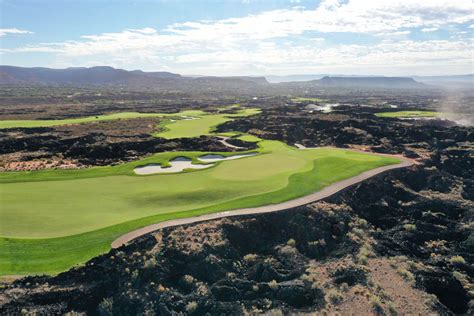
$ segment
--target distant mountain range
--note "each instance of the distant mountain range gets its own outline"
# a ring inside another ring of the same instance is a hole
[[[169,90],[212,89],[210,90],[229,89],[234,88],[238,89],[247,88],[250,86],[269,84],[264,77],[199,77],[197,78],[185,77],[178,74],[167,72],[146,72],[139,70],[130,71],[104,66],[85,68],[74,68],[60,69],[42,68],[38,67],[34,68],[29,68],[9,66],[0,66],[0,85],[7,86],[100,86],[113,87],[146,88]]]
[[[305,75],[282,75],[284,76],[270,75],[264,77],[271,83],[295,82],[311,81],[320,79],[326,77],[348,77],[352,78],[371,77],[378,77],[376,76],[355,75],[333,74],[309,74]]]
[[[180,80],[180,75],[167,72],[153,72],[147,73],[139,70],[129,71],[103,66],[99,67],[83,68],[52,69],[48,68],[28,68],[8,66],[0,66],[0,84],[5,85],[132,85],[138,85],[159,84],[165,81]]]
[[[331,77],[327,76],[317,80],[311,81],[316,83],[321,86],[336,87],[345,87],[352,88],[356,87],[367,88],[398,88],[402,89],[417,88],[424,88],[425,85],[416,81],[412,78],[396,77]]]
[[[474,74],[468,74],[466,75],[462,75],[440,76],[418,76],[412,77],[417,81],[428,84],[434,86],[449,88],[470,88],[474,87]]]
[[[347,76],[343,75],[331,76],[326,75],[276,76],[263,77],[240,76],[224,77],[203,76],[199,77],[188,77],[169,72],[146,72],[139,70],[130,71],[104,66],[85,68],[80,67],[62,69],[40,68],[42,67],[29,68],[10,66],[0,66],[0,86],[95,86],[141,88],[148,88],[160,90],[184,90],[221,91],[244,90],[250,92],[277,89],[288,89],[294,92],[294,89],[329,88],[333,87],[371,89],[419,89],[429,87],[411,78],[396,77],[356,76]],[[291,82],[283,80],[292,78]]]
[[[320,79],[324,77],[340,77],[351,78],[382,77],[384,76],[366,75],[356,75],[334,74],[305,74],[303,75],[281,75],[283,76],[271,75],[265,76],[267,80],[271,83],[289,82],[302,81],[308,81]],[[406,76],[404,77],[412,78],[418,81],[472,81],[474,76],[473,74],[466,74],[462,75],[458,75],[436,76]]]

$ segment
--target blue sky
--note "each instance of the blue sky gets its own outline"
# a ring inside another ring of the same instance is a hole
[[[376,0],[266,1],[245,0],[221,1],[155,1],[147,0],[131,1],[79,0],[48,1],[0,0],[0,63],[27,67],[40,66],[57,68],[104,65],[127,69],[142,69],[146,71],[166,70],[186,74],[229,75],[270,75],[329,73],[391,75],[429,75],[473,73],[473,54],[474,8],[471,0]]]

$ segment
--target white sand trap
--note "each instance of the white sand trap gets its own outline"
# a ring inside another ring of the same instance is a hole
[[[213,164],[205,165],[192,164],[192,160],[184,157],[178,157],[170,161],[170,167],[163,167],[159,164],[149,164],[145,166],[134,168],[134,172],[139,175],[146,175],[158,173],[174,173],[181,172],[186,169],[204,169],[213,166]]]
[[[337,103],[331,104],[328,103],[323,105],[318,105],[312,104],[308,105],[307,108],[313,110],[325,113],[329,113],[333,111],[333,108],[338,106],[341,104]]]
[[[197,117],[185,116],[179,116],[183,119],[181,120],[194,120],[198,119]]]
[[[256,153],[249,153],[247,154],[236,155],[230,156],[225,156],[214,154],[210,154],[202,156],[201,155],[198,159],[204,162],[215,162],[219,161],[232,160],[256,155]]]

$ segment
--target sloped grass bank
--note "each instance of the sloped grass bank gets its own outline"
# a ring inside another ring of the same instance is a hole
[[[111,242],[126,232],[154,223],[167,220],[247,207],[253,207],[282,202],[309,194],[333,183],[381,166],[399,163],[397,159],[330,148],[310,150],[297,150],[276,141],[264,141],[260,143],[259,155],[237,160],[224,161],[211,168],[199,171],[169,175],[138,176],[129,174],[134,166],[143,161],[115,167],[103,167],[105,171],[74,170],[74,176],[67,175],[69,170],[60,172],[59,178],[51,171],[43,174],[48,181],[43,181],[34,173],[22,177],[24,182],[17,178],[9,179],[5,176],[1,179],[2,188],[9,187],[1,196],[3,206],[6,199],[20,204],[14,221],[7,216],[1,215],[5,219],[0,226],[1,235],[10,237],[0,238],[0,274],[35,274],[60,272],[109,250]],[[78,185],[91,188],[86,197],[73,202],[74,209],[65,210],[65,206],[72,203],[69,196],[62,194],[55,196],[63,200],[50,204],[51,196],[36,201],[42,194],[36,195],[31,191],[38,190],[48,184],[56,184],[55,188],[46,188],[45,192],[63,187],[73,193],[81,189]],[[157,187],[158,191],[151,190],[142,181],[146,179],[160,182],[159,178],[167,180]],[[108,188],[112,191],[123,188],[117,195],[103,197],[103,188]],[[173,158],[177,153],[161,154],[162,162]],[[88,219],[93,223],[99,221],[105,226],[94,229],[94,225],[87,226]],[[281,162],[264,171],[262,167],[268,165],[271,160]],[[51,238],[44,238],[53,230],[56,235],[60,229],[62,235]],[[175,191],[184,186],[177,186],[171,183],[188,183],[184,191]],[[203,153],[185,154],[194,159]],[[31,224],[31,216],[42,215],[35,219],[37,224]],[[77,227],[88,230],[78,233],[67,233],[77,231]],[[65,222],[66,226],[54,221],[55,217]],[[126,206],[123,210],[117,211],[120,202]],[[168,191],[168,199],[163,199],[163,190]],[[130,205],[134,205],[132,213],[126,212]],[[18,192],[12,200],[12,188]],[[285,161],[292,162],[293,166],[285,166]],[[242,175],[232,179],[228,175]],[[96,196],[90,195],[94,190],[98,191]],[[21,228],[21,221],[29,223]],[[27,205],[32,212],[24,211]],[[242,170],[247,165],[247,175]],[[41,212],[37,211],[39,207],[44,207]],[[11,225],[20,225],[13,229]],[[10,232],[17,232],[13,237]],[[128,196],[129,201],[122,199]],[[97,209],[91,209],[96,204]]]

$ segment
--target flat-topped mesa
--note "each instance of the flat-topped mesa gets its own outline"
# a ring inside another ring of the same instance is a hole
[[[427,86],[414,80],[413,78],[403,77],[332,77],[326,76],[319,80],[311,81],[318,84],[318,85],[332,87],[346,87],[377,88],[403,88],[407,89],[418,88],[426,88]]]

